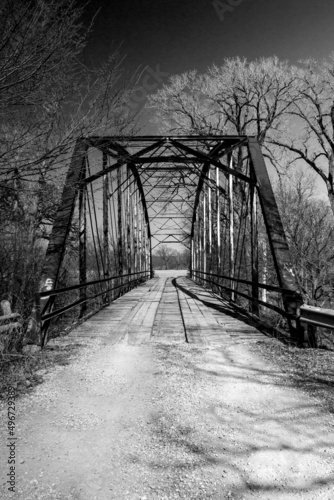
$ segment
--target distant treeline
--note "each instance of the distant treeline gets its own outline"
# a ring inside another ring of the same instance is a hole
[[[161,245],[158,249],[156,253],[152,255],[153,268],[157,270],[180,269],[188,269],[190,261],[190,255],[188,250],[185,250],[182,252],[177,251],[170,248],[166,245]]]

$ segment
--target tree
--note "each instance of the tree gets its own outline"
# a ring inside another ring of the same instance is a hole
[[[306,304],[317,306],[333,308],[334,292],[334,223],[329,205],[313,196],[312,187],[314,176],[307,176],[300,174],[293,177],[285,185],[281,183],[275,193],[281,214],[283,224],[288,241],[293,265],[295,270],[297,281]]]
[[[331,207],[334,214],[334,91],[334,53],[328,59],[320,62],[313,60],[307,60],[303,62],[303,67],[295,70],[294,84],[290,91],[290,99],[289,114],[294,120],[295,126],[286,136],[270,141],[275,145],[279,146],[292,153],[295,161],[303,160],[325,183]]]
[[[171,77],[168,84],[149,97],[147,107],[154,112],[155,121],[162,123],[163,130],[178,133],[255,135],[262,147],[264,154],[280,172],[285,170],[286,165],[291,165],[295,162],[309,166],[325,183],[332,211],[334,214],[334,53],[324,61],[306,60],[298,67],[280,61],[275,57],[248,62],[244,59],[237,58],[225,60],[222,66],[213,66],[201,75],[194,71]],[[240,154],[235,166],[241,169],[242,159]]]
[[[44,175],[54,169],[58,169],[67,158],[75,140],[79,136],[96,133],[105,127],[122,129],[126,122],[122,123],[120,110],[124,105],[125,94],[122,89],[116,90],[116,83],[120,77],[119,57],[116,51],[106,63],[97,68],[87,68],[82,61],[82,52],[86,43],[87,31],[82,24],[83,7],[77,7],[77,0],[31,0],[27,2],[23,0],[2,0],[0,15],[0,110],[2,118],[1,126],[0,175],[21,177],[28,174]]]
[[[83,7],[75,0],[0,0],[0,228],[0,274],[3,278],[0,289],[1,295],[10,293],[26,305],[31,299],[39,278],[39,264],[43,259],[45,247],[43,239],[47,238],[57,207],[67,165],[77,138],[97,134],[115,133],[120,135],[126,131],[131,133],[132,125],[130,118],[122,118],[122,111],[125,107],[127,95],[119,81],[121,73],[119,55],[117,51],[102,65],[96,68],[84,66],[83,53],[89,31],[82,24]],[[29,273],[22,271],[22,265]]]
[[[186,249],[182,252],[174,249],[169,248],[167,244],[161,244],[158,249],[153,255],[153,267],[156,269],[188,269],[190,257],[190,253],[188,249]]]
[[[194,71],[170,77],[169,83],[148,98],[147,106],[154,114],[154,119],[164,131],[183,134],[212,134],[255,135],[260,143],[264,148],[265,153],[270,160],[274,161],[274,148],[268,146],[268,139],[279,138],[286,125],[291,98],[291,89],[294,85],[297,78],[294,68],[290,67],[287,62],[282,62],[276,57],[251,62],[238,58],[226,59],[221,67],[215,65],[209,68],[206,73],[201,75]]]
[[[158,258],[159,258],[162,269],[169,269],[168,265],[171,259],[175,254],[175,250],[172,249],[165,244],[160,244],[155,254]]]

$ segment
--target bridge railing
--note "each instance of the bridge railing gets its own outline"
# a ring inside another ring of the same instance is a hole
[[[121,289],[128,288],[132,285],[135,285],[150,275],[144,271],[142,272],[132,273],[93,281],[64,288],[55,290],[42,292],[39,295],[41,299],[60,295],[69,291],[82,289],[98,284],[107,283],[113,280],[121,280],[130,276],[136,275],[137,277],[119,285],[109,287],[104,290],[84,298],[81,298],[59,309],[48,313],[42,314],[41,319],[43,321],[49,320],[64,313],[69,310],[88,301],[90,301],[102,295],[106,296],[109,292]]]
[[[35,297],[35,312],[34,317],[37,328],[44,332],[41,343],[43,347],[47,340],[46,333],[52,320],[79,306],[80,308],[77,320],[84,316],[86,303],[92,303],[97,298],[102,297],[104,305],[108,305],[113,300],[118,297],[110,297],[111,292],[119,291],[120,293],[128,291],[146,280],[150,275],[150,271],[140,271],[121,275],[117,275],[106,278],[85,282],[62,288],[44,291],[37,293]],[[80,295],[79,298],[55,309],[55,299],[72,291],[79,291]],[[104,287],[96,293],[96,285],[101,285]],[[93,288],[93,292],[89,294],[89,288]],[[99,304],[98,311],[103,304]]]
[[[255,301],[257,305],[260,305],[276,312],[287,319],[295,320],[296,316],[287,312],[287,311],[282,308],[268,302],[266,302],[238,290],[234,287],[228,286],[216,280],[210,278],[216,278],[219,280],[228,280],[232,282],[245,284],[251,286],[255,285],[260,288],[274,292],[291,294],[291,290],[285,289],[284,288],[271,285],[254,282],[245,279],[233,278],[229,276],[194,270],[192,273],[196,281],[196,275],[199,280],[214,286],[220,289],[223,289],[229,292],[249,300],[251,307]]]
[[[225,285],[222,281],[228,280],[232,282],[245,284],[253,287],[255,285],[270,292],[275,292],[281,294],[285,293],[291,295],[291,290],[280,287],[261,283],[255,283],[249,280],[243,279],[233,278],[229,276],[193,270],[192,275],[193,279],[203,285],[207,284],[211,287],[226,291],[230,294],[234,294],[248,300],[250,306],[250,310],[254,309],[254,302],[256,302],[257,310],[259,305],[274,311],[287,320],[298,321],[304,332],[304,344],[313,347],[317,347],[318,343],[316,336],[317,328],[325,329],[334,331],[334,310],[302,304],[297,310],[297,314],[291,314],[280,307],[267,301],[266,302],[238,290],[234,287]],[[297,300],[300,297],[296,296]]]

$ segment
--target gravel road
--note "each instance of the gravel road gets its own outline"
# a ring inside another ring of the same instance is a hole
[[[318,400],[291,386],[275,364],[270,365],[260,356],[258,342],[248,345],[244,342],[227,345],[193,345],[177,340],[171,342],[160,340],[131,345],[124,337],[113,343],[87,337],[81,341],[82,346],[67,366],[57,366],[43,375],[44,382],[27,395],[17,400],[16,494],[8,493],[5,476],[8,471],[6,446],[2,447],[2,499],[14,498],[21,500],[118,500],[275,499],[332,500],[334,496],[334,450],[333,419]],[[6,409],[1,406],[1,443],[7,442]]]

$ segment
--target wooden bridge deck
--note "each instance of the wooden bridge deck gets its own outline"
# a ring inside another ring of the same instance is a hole
[[[158,272],[157,276],[119,298],[70,333],[70,337],[106,337],[107,342],[117,342],[122,339],[129,344],[139,344],[149,342],[185,342],[203,344],[212,344],[263,340],[267,337],[248,322],[247,317],[238,312],[227,302],[219,299],[207,290],[199,286],[180,272]]]

